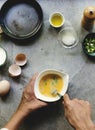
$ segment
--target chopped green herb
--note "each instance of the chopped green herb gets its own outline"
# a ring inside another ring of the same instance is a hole
[[[52,81],[52,85],[55,85],[54,81],[53,83]]]
[[[90,39],[92,38],[88,39],[85,39],[84,46],[87,52],[91,54],[91,53],[95,53],[95,38]]]
[[[44,83],[46,86],[47,84],[47,80],[45,78]]]
[[[58,81],[57,77],[55,76],[54,75],[53,79],[56,84]]]

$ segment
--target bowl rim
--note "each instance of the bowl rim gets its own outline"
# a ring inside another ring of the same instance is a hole
[[[65,19],[62,13],[60,12],[54,12],[50,14],[49,18],[49,22],[51,26],[55,28],[59,28],[63,26],[65,22]],[[51,18],[55,15],[60,15],[62,19],[62,23],[58,26],[55,26],[53,23],[52,25]]]
[[[38,88],[39,82],[40,81],[42,77],[48,74],[56,74],[62,77],[63,80],[64,78],[64,86],[61,92],[60,93],[63,97],[66,92],[68,88],[69,76],[67,73],[59,71],[60,70],[54,69],[44,69],[46,70],[41,71],[38,75],[35,82],[34,87],[34,93],[37,98],[43,101],[48,102],[54,102],[59,100],[61,98],[57,96],[53,98],[54,97],[47,97],[41,94]]]

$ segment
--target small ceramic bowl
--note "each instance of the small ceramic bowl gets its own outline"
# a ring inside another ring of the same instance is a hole
[[[65,19],[63,15],[61,14],[63,13],[58,12],[54,12],[56,13],[51,14],[49,18],[49,22],[51,26],[55,28],[59,28],[62,27],[65,21]]]
[[[39,99],[43,101],[50,102],[54,102],[60,99],[60,96],[56,95],[57,96],[51,97],[47,96],[41,93],[39,88],[39,84],[42,78],[50,74],[56,75],[61,77],[63,82],[61,92],[60,90],[60,95],[63,96],[66,92],[68,88],[69,76],[68,74],[60,72],[60,71],[53,69],[47,69],[49,70],[45,70],[39,73],[38,77],[37,77],[35,82],[34,89],[35,96]]]
[[[95,33],[90,33],[88,34],[87,34],[83,41],[82,46],[84,52],[87,56],[91,58],[95,58]]]
[[[0,48],[0,66],[1,68],[4,64],[5,66],[5,64],[7,60],[7,54],[6,50],[1,47]]]

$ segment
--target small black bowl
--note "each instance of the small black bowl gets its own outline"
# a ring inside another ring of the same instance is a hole
[[[94,60],[95,56],[95,51],[91,53],[92,52],[88,52],[86,48],[87,44],[87,41],[85,40],[88,40],[88,47],[91,46],[92,43],[89,41],[95,39],[95,33],[90,33],[87,35],[86,36],[83,41],[82,46],[84,52],[89,58],[93,58]]]

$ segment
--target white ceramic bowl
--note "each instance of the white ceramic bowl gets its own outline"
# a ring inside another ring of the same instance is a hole
[[[61,14],[63,13],[57,12],[53,13],[52,13],[49,18],[49,22],[51,26],[55,28],[59,28],[62,27],[65,21],[65,19],[63,15]]]
[[[0,66],[1,68],[4,64],[5,66],[5,64],[7,60],[7,54],[6,50],[1,47],[0,48]]]
[[[62,96],[65,94],[68,88],[69,76],[68,74],[64,73],[54,69],[47,69],[49,70],[45,70],[41,72],[40,72],[36,79],[34,87],[34,92],[36,97],[41,100],[44,101],[49,102],[53,102],[58,100],[61,98],[59,96],[49,97],[46,96],[42,94],[41,93],[39,90],[39,83],[41,79],[45,76],[49,74],[55,74],[61,77],[62,77],[63,81],[64,79],[64,84],[60,93]]]

